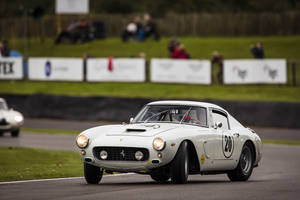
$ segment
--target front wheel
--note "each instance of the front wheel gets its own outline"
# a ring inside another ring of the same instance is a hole
[[[85,179],[88,184],[98,184],[102,178],[103,174],[103,169],[100,168],[90,164],[84,162],[84,175]]]
[[[171,167],[171,178],[173,183],[178,184],[183,184],[187,182],[189,169],[189,163],[188,156],[187,145],[188,145],[186,141],[184,141],[180,146],[174,159],[172,162]]]
[[[231,181],[247,181],[251,175],[252,174],[254,158],[253,153],[254,153],[252,148],[249,144],[245,144],[243,147],[239,162],[236,168],[236,169],[233,170],[227,173],[228,176]]]

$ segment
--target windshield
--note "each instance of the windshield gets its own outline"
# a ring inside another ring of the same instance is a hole
[[[6,103],[4,101],[0,101],[0,110],[7,110],[8,109]]]
[[[151,106],[147,106],[143,108],[133,121],[133,123],[144,123],[163,122],[180,123],[196,125],[200,126],[207,127],[207,119],[206,108],[191,106],[186,106],[166,105],[155,105]]]

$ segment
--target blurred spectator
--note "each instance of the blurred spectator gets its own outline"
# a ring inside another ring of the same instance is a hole
[[[149,37],[153,36],[153,37],[157,42],[160,38],[160,37],[157,30],[156,25],[153,21],[150,15],[149,14],[145,14],[144,17],[144,26],[139,33],[139,40],[142,41],[148,38]]]
[[[2,57],[10,57],[11,50],[10,49],[9,44],[7,40],[4,40],[2,43],[1,47],[0,45],[0,53]]]
[[[255,45],[251,44],[250,47],[250,49],[254,57],[254,58],[259,59],[263,59],[264,57],[264,51],[263,44],[261,42],[257,42],[257,44]]]
[[[55,41],[55,44],[59,44],[64,39],[68,39],[73,43],[75,43],[77,39],[79,25],[81,25],[76,21],[74,20],[67,28],[67,29],[62,31],[58,36]]]
[[[141,18],[138,16],[137,15],[134,19],[134,21],[130,22],[127,26],[122,35],[122,38],[123,42],[129,41],[128,40],[130,37],[133,40],[138,40],[138,36],[140,32],[141,30],[142,32],[142,27]]]
[[[218,69],[217,75],[218,83],[221,84],[223,83],[223,64],[224,58],[218,51],[214,51],[212,54],[211,65],[214,66],[214,64],[218,65],[219,67],[219,71]],[[212,74],[212,78],[213,82],[214,82],[213,72]]]
[[[62,31],[58,36],[55,41],[55,44],[58,44],[62,42],[62,40],[67,39],[69,39],[72,43],[81,42],[81,43],[90,41],[91,40],[90,33],[89,35],[90,28],[89,24],[86,20],[85,18],[81,18],[79,21],[75,21],[75,19],[67,28],[67,29]]]
[[[1,43],[0,44],[0,57],[22,57],[22,54],[17,51],[13,50],[10,49],[9,44],[7,40],[5,40]]]
[[[168,46],[168,50],[170,54],[170,58],[177,47],[181,44],[180,43],[179,40],[175,37],[174,37],[169,41]]]
[[[173,53],[172,52],[171,58],[178,59],[189,59],[190,57],[191,56],[187,53],[183,44],[179,44],[181,45],[177,46]]]
[[[85,19],[87,18],[82,17],[79,22],[79,27],[78,27],[79,29],[78,40],[83,43],[83,42],[87,42],[90,41],[90,37],[89,33],[90,29],[90,26],[87,20]]]
[[[139,54],[139,58],[147,59],[146,58],[146,54],[144,52],[140,52]]]
[[[137,39],[136,38],[138,32],[137,31],[138,29],[135,23],[133,21],[129,23],[124,31],[122,35],[122,38],[123,42],[129,41],[128,40],[129,38],[133,39]]]

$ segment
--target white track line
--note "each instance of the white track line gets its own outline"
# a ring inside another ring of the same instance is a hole
[[[27,183],[30,182],[40,182],[51,181],[68,180],[77,179],[81,179],[84,177],[68,177],[66,178],[57,178],[43,179],[27,180],[17,181],[1,182],[0,181],[0,185],[9,184]],[[123,174],[118,174],[104,175],[104,177],[108,177],[123,176],[132,175],[136,173],[125,173]]]

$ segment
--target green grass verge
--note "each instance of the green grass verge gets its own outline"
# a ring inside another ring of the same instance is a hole
[[[33,149],[29,148],[9,147],[0,147],[0,181],[26,180],[33,179],[51,178],[64,177],[72,177],[83,176],[83,166],[82,161],[78,152],[65,151],[47,150]]]
[[[278,140],[266,139],[262,139],[263,144],[275,144],[290,145],[300,145],[300,140]]]
[[[62,135],[60,134],[69,135],[77,135],[81,132],[80,131],[72,130],[53,129],[34,128],[22,128],[21,130],[22,132],[39,133],[44,134],[42,133],[47,134],[53,134]]]
[[[274,37],[182,37],[178,39],[184,44],[187,50],[193,58],[206,59],[210,58],[213,51],[218,50],[226,59],[237,58],[252,58],[249,48],[249,45],[261,40],[264,44],[266,58],[277,58],[296,59],[300,59],[300,36],[285,36],[283,37],[278,36]],[[54,45],[53,39],[49,38],[42,43],[37,39],[31,39],[29,42],[28,56],[39,57],[82,57],[85,52],[94,57],[106,57],[110,56],[119,57],[127,57],[138,56],[140,52],[144,52],[148,58],[157,57],[170,57],[166,46],[171,38],[162,38],[158,43],[150,39],[145,42],[133,42],[123,43],[120,38],[108,38],[104,40],[97,40],[89,43],[72,45],[73,44],[66,44]],[[22,39],[11,39],[10,44],[13,49],[23,52],[24,48],[24,43]]]
[[[139,83],[81,83],[59,82],[42,82],[20,81],[0,81],[0,93],[25,94],[38,94],[36,93],[59,95],[82,96],[96,96],[129,97],[140,97],[161,99],[170,99],[174,98],[187,99],[210,99],[233,100],[268,101],[295,102],[300,102],[300,88],[281,85],[238,85],[228,86],[214,85],[210,86],[196,85]],[[291,36],[279,37],[189,37],[179,38],[193,58],[202,59],[210,59],[212,51],[217,50],[227,59],[252,58],[249,48],[250,44],[260,41],[264,42],[266,58],[285,58],[291,61],[296,60],[300,61],[300,36]],[[145,52],[148,59],[155,57],[162,58],[168,57],[167,45],[170,38],[163,38],[158,43],[150,39],[143,43],[134,42],[123,43],[119,38],[108,38],[104,40],[99,40],[84,44],[69,44],[53,45],[53,39],[48,38],[42,43],[36,39],[31,39],[29,47],[28,56],[35,57],[82,57],[86,52],[93,57],[106,57],[110,56],[119,57],[137,57],[140,52]],[[12,48],[22,52],[24,42],[20,39],[12,39],[10,42]],[[297,82],[300,83],[300,70],[297,68]],[[288,71],[289,84],[291,82],[291,69],[289,66]],[[216,74],[217,70],[214,66],[212,74]]]
[[[239,85],[226,85],[222,86],[218,85],[207,86],[203,85],[162,84],[148,83],[88,83],[84,82],[80,83],[70,82],[46,82],[24,81],[0,81],[0,93],[19,94],[43,94],[58,95],[81,96],[99,96],[122,97],[138,97],[160,99],[195,99],[202,100],[209,99],[251,101],[269,101],[292,102],[300,102],[300,88],[296,87],[271,85],[249,85],[245,86]]]

